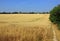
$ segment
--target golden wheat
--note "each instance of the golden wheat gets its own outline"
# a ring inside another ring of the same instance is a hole
[[[8,15],[10,14],[6,15],[0,15],[0,41],[52,41],[52,33],[51,29],[49,25],[50,25],[50,23],[48,19],[48,16],[50,15],[44,14],[46,15],[40,14],[42,15],[36,14],[32,15],[34,14],[28,15],[30,14],[23,15],[25,14],[17,15],[19,14],[15,15],[17,14],[13,15]]]

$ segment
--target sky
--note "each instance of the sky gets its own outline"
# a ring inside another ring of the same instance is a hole
[[[26,12],[48,12],[53,8],[59,4],[60,4],[60,0],[0,0],[0,12],[16,12],[14,11],[21,12],[19,11]]]

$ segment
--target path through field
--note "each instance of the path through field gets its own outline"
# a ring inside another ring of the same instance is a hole
[[[57,39],[55,30],[52,23],[51,24],[51,25],[53,33],[53,41],[59,41]]]
[[[54,33],[53,40],[54,41],[58,41],[56,35],[55,30],[53,30],[53,35]]]

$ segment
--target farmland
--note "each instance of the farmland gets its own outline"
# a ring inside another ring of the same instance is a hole
[[[0,41],[53,41],[53,34],[51,24],[49,20],[49,14],[0,14]]]

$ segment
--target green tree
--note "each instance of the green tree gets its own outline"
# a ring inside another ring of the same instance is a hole
[[[59,5],[55,7],[50,11],[50,17],[49,18],[51,22],[59,25],[60,23],[60,5]],[[59,28],[60,28],[60,27],[59,26]]]
[[[12,14],[18,14],[18,12],[12,12]]]

